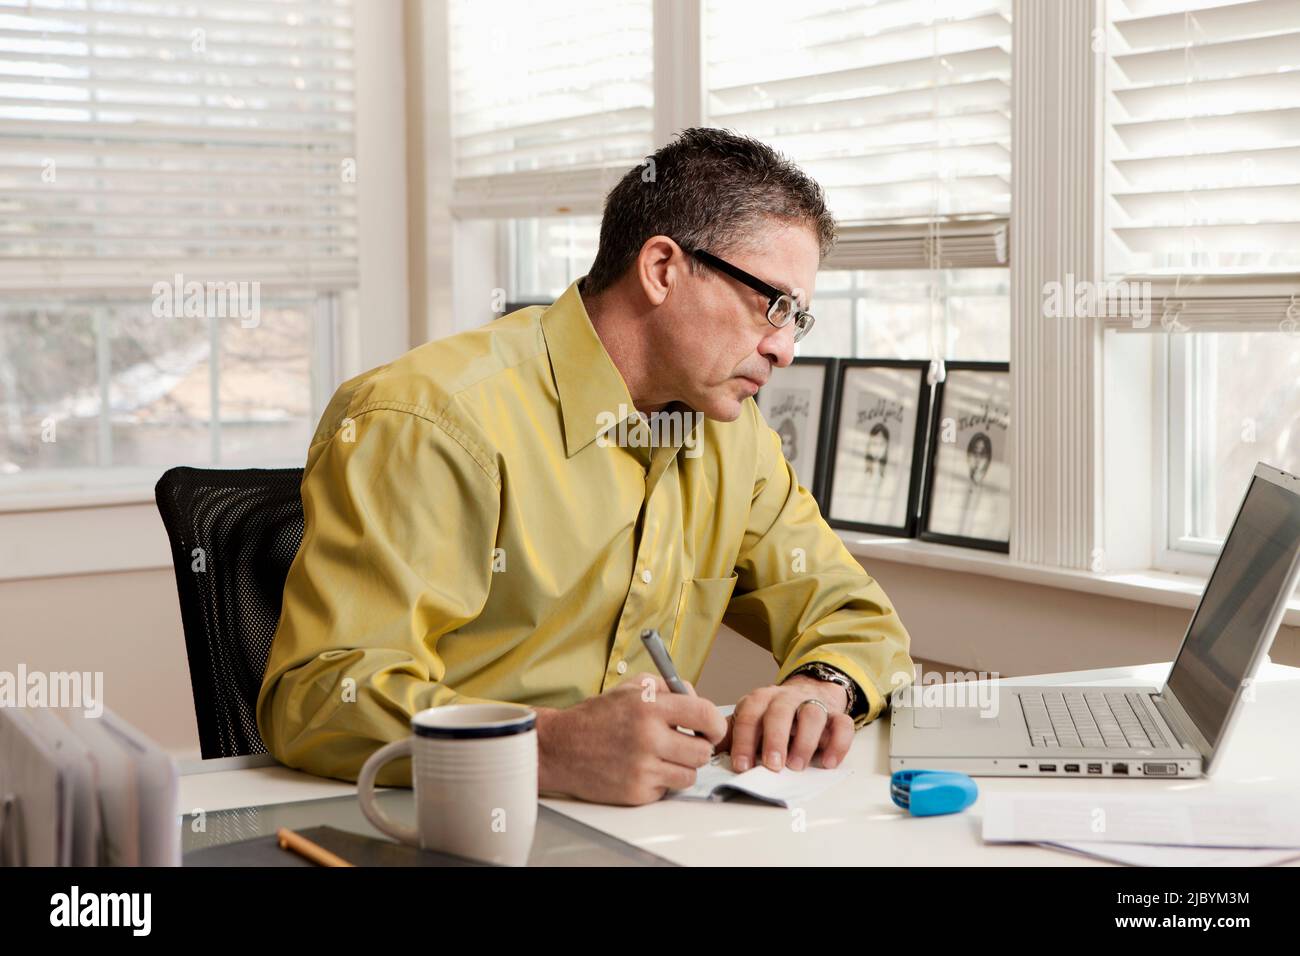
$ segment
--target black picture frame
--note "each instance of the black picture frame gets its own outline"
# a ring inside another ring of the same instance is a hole
[[[925,541],[1008,554],[1010,550],[1010,530],[1007,540],[974,537],[930,530],[930,522],[934,515],[936,476],[936,462],[941,436],[945,405],[946,386],[952,373],[968,371],[1004,374],[1009,376],[1010,366],[1008,362],[948,361],[945,365],[945,380],[935,385],[928,444],[925,457],[925,478],[919,525],[919,538]],[[1011,501],[1009,485],[1006,493],[1008,513]],[[1008,432],[1011,408],[1008,399]]]
[[[930,387],[926,379],[930,361],[887,359],[856,358],[838,360],[837,379],[833,403],[834,413],[826,455],[826,479],[823,515],[832,527],[896,537],[915,537],[917,530],[922,471],[926,457],[926,437],[930,419]],[[907,497],[904,523],[896,525],[867,522],[836,516],[833,510],[835,478],[846,382],[851,372],[865,368],[901,369],[917,372],[916,417],[913,433],[907,483]]]
[[[837,367],[840,360],[833,357],[811,356],[800,356],[793,359],[792,366],[820,366],[824,368],[820,405],[816,415],[818,426],[818,439],[813,454],[813,482],[804,485],[824,512],[827,500],[823,497],[826,483],[832,408],[837,380]],[[769,397],[774,384],[778,384],[784,369],[774,369],[768,382],[754,397],[770,427],[779,432],[777,423],[769,419],[760,397],[766,392]]]

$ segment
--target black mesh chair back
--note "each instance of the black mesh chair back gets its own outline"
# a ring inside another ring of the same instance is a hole
[[[256,724],[255,705],[280,613],[286,576],[302,541],[304,519],[300,493],[303,469],[213,470],[178,466],[167,471],[155,486],[156,501],[170,539],[203,759],[267,753]]]

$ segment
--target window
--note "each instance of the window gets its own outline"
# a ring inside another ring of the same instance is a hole
[[[463,217],[519,214],[520,206],[553,215],[565,205],[596,203],[619,176],[653,149],[652,3],[648,0],[611,4],[590,0],[572,0],[559,6],[516,0],[488,3],[452,0],[449,7],[451,128],[454,175],[453,208]]]
[[[201,4],[166,0],[9,0],[0,4],[0,211],[0,480],[15,488],[81,484],[121,469],[153,471],[175,464],[297,463],[332,383],[333,327],[357,282],[352,9],[348,0]]]
[[[1009,349],[1009,299],[1005,227],[1010,204],[1010,2],[910,2],[869,5],[823,0],[809,4],[707,0],[705,7],[706,122],[755,136],[788,154],[826,189],[829,205],[839,224],[840,240],[818,279],[815,332],[800,348],[801,354],[914,358],[1008,358]]]
[[[819,274],[816,299],[817,330],[799,345],[801,355],[889,358],[928,358],[937,352],[947,359],[1009,361],[1010,348],[1008,323],[1009,273],[1005,268],[944,269],[940,270],[824,270]],[[936,310],[942,319],[938,325],[931,323]],[[937,293],[945,298],[937,303],[931,297]],[[942,337],[937,343],[930,338],[936,334]]]
[[[549,6],[516,0],[498,4],[453,0],[447,6],[449,121],[445,131],[452,140],[451,198],[445,214],[451,214],[456,278],[454,327],[458,330],[489,322],[504,307],[553,299],[591,265],[604,196],[616,181],[654,148],[654,2],[641,0],[613,5],[587,0]]]
[[[598,244],[600,220],[595,217],[541,218],[509,220],[503,225],[509,245],[509,259],[513,267],[507,293],[509,302],[552,302],[574,281],[587,272],[594,260]]]
[[[1300,274],[1300,6],[1268,0],[1109,0],[1107,123],[1107,272],[1113,275],[1213,275]]]
[[[762,0],[705,0],[706,122],[754,136],[785,152],[826,188],[832,212],[843,222],[922,221],[955,216],[1007,215],[1010,201],[1010,2],[919,2],[847,4],[839,0],[814,0],[798,4]]]
[[[1152,314],[1136,322],[1132,316],[1107,319],[1112,328],[1167,333],[1160,345],[1166,409],[1168,485],[1155,504],[1167,515],[1157,551],[1217,553],[1254,465],[1259,460],[1293,471],[1300,467],[1300,308],[1295,295],[1300,291],[1300,6],[1267,0],[1108,0],[1106,46],[1105,268],[1108,278],[1150,283]]]
[[[1279,345],[1284,336],[1254,333],[1206,333],[1171,337],[1168,354],[1171,404],[1168,422],[1171,466],[1181,463],[1181,468],[1170,471],[1169,546],[1176,550],[1216,554],[1230,528],[1242,495],[1258,460],[1300,474],[1300,337]]]
[[[275,461],[289,449],[294,463],[299,463],[319,413],[314,386],[318,368],[319,329],[329,327],[321,298],[308,293],[301,298],[262,299],[257,328],[242,328],[238,320],[155,318],[140,298],[59,298],[7,303],[0,317],[0,348],[5,376],[5,436],[0,471],[12,478],[36,478],[45,486],[76,483],[79,477],[64,470],[129,467],[159,471],[177,464],[257,465]]]
[[[810,5],[706,0],[698,27],[705,39],[698,75],[675,76],[673,94],[699,95],[701,111],[689,121],[750,133],[782,150],[824,185],[842,237],[818,280],[816,333],[800,346],[802,353],[1005,359],[1009,351],[1006,221],[1010,190],[1010,1],[972,3],[924,2],[849,5],[825,0]],[[617,76],[620,100],[601,128],[605,151],[577,152],[597,120],[586,116],[569,124],[568,134],[550,120],[522,127],[506,116],[497,121],[500,162],[481,179],[457,181],[456,213],[464,217],[529,212],[553,216],[562,209],[587,216],[512,220],[507,244],[510,303],[549,298],[586,270],[594,256],[601,198],[615,179],[657,145],[652,140],[653,87],[643,68],[655,60],[646,6],[634,18],[606,21],[594,14],[569,38],[570,46],[597,43],[603,49],[623,52],[620,70],[603,59],[591,69],[532,55],[528,83],[511,82],[479,65],[467,46],[453,70],[453,90],[476,90],[452,108],[458,116],[476,102],[534,104],[533,87],[550,88],[549,75],[558,71],[564,82],[599,87],[603,76]],[[546,156],[568,152],[589,170],[558,176],[539,166],[541,152],[514,153],[523,144],[550,144]],[[474,6],[466,4],[451,20],[454,51],[500,31],[474,30]],[[527,13],[529,28],[549,29],[553,14]],[[640,136],[619,125],[638,119]],[[575,229],[588,229],[590,244],[577,240]],[[517,42],[533,44],[525,29]]]

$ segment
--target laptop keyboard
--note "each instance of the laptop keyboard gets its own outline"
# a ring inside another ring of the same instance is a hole
[[[1155,748],[1167,746],[1166,741],[1143,705],[1143,694],[1135,692],[1098,692],[1055,691],[1019,694],[1032,745],[1036,747],[1095,748]]]

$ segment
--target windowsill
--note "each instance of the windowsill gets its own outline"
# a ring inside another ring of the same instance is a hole
[[[0,514],[10,513],[82,509],[151,503],[155,500],[153,487],[131,484],[99,488],[82,488],[55,490],[5,492],[0,499]]]
[[[1193,574],[1178,574],[1152,570],[1136,570],[1100,573],[1043,566],[1014,561],[1008,555],[909,539],[869,534],[847,530],[836,530],[848,550],[857,558],[890,561],[948,571],[986,575],[1029,584],[1067,589],[1119,599],[1189,609],[1195,608],[1205,586],[1206,577]],[[1300,626],[1300,597],[1293,596],[1284,615],[1283,624],[1292,627]]]
[[[28,473],[0,478],[0,513],[65,510],[151,503],[154,499],[154,487],[165,468],[159,467],[124,467],[111,469],[71,468]]]
[[[71,469],[52,475],[48,473],[32,479],[0,479],[0,514],[22,512],[57,511],[145,504],[153,504],[155,500],[155,487],[167,466],[119,468],[101,471],[93,469]],[[281,460],[228,467],[282,468],[303,466],[303,458],[286,458]]]

